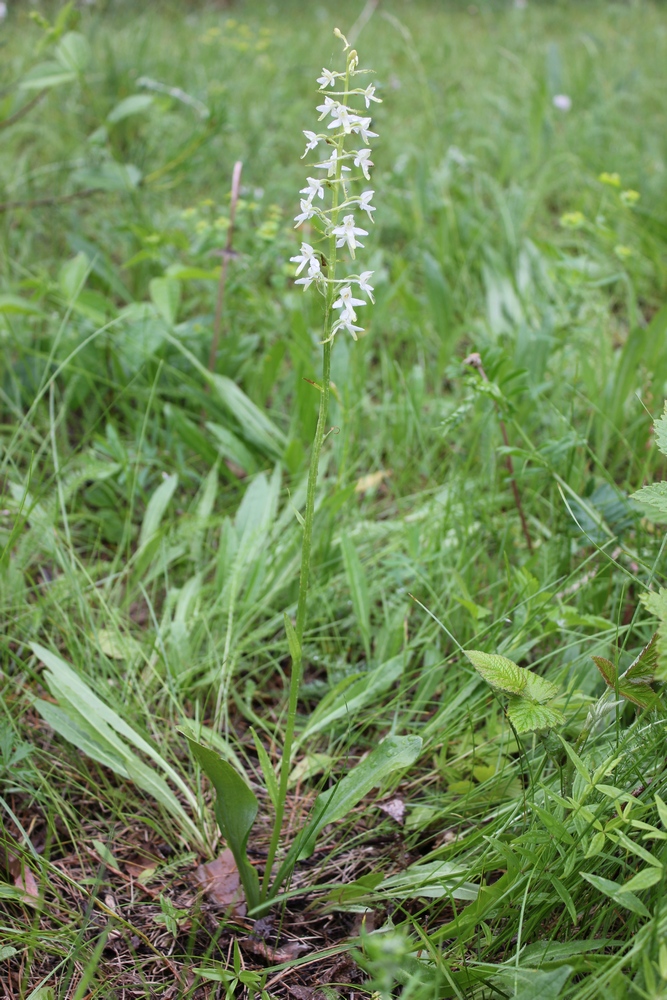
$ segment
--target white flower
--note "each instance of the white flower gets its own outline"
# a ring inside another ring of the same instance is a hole
[[[357,332],[364,332],[363,328],[353,325],[352,319],[342,316],[340,320],[339,320],[333,325],[330,338],[331,340],[340,329],[344,329],[348,331],[356,342],[357,338]]]
[[[372,271],[365,271],[360,274],[357,280],[358,285],[361,291],[367,294],[371,303],[375,302],[373,294],[374,288],[368,283],[368,279],[375,273]]]
[[[316,210],[312,207],[312,203],[308,200],[302,199],[300,201],[301,214],[297,215],[294,220],[296,224],[294,228],[298,228],[303,222],[309,220],[316,214]]]
[[[374,194],[374,190],[367,190],[360,195],[358,199],[359,208],[367,213],[371,221],[373,221],[371,213],[377,210],[370,202]]]
[[[307,275],[302,278],[297,278],[294,284],[303,285],[304,291],[310,286],[315,279],[316,281],[321,274],[320,260],[313,256],[310,261]]]
[[[373,101],[378,103],[382,103],[382,100],[374,96],[375,91],[376,89],[374,85],[370,84],[362,93],[365,100],[366,108],[370,108],[370,102]]]
[[[365,246],[356,240],[356,235],[368,235],[368,231],[355,227],[353,214],[350,214],[344,217],[342,225],[336,227],[332,230],[332,234],[340,238],[336,240],[336,246],[341,247],[347,243],[349,249],[354,259],[356,246],[362,247]]]
[[[564,112],[570,112],[572,105],[572,100],[568,95],[562,94],[558,94],[553,97],[553,106],[557,109]]]
[[[324,196],[324,190],[322,182],[317,178],[307,177],[307,186],[299,192],[305,194],[308,202],[312,203],[314,197],[318,196],[322,200]]]
[[[366,180],[370,180],[369,166],[374,166],[374,162],[370,160],[371,150],[366,148],[354,152],[354,167],[361,167],[364,176]]]
[[[316,107],[316,110],[321,113],[319,119],[320,121],[329,114],[335,114],[339,103],[327,95],[324,99],[324,103]]]
[[[376,137],[379,135],[369,130],[369,128],[372,119],[369,117],[363,118],[355,115],[356,122],[351,126],[351,131],[358,133],[364,142],[368,145],[368,138]]]
[[[311,131],[303,130],[303,134],[304,134],[307,140],[307,145],[304,153],[302,159],[306,156],[309,151],[316,148],[319,142],[319,138],[317,134]]]
[[[342,309],[340,321],[347,319],[355,321],[357,317],[353,307],[367,304],[363,300],[354,298],[353,295],[351,285],[346,285],[339,290],[339,298],[333,303],[332,308],[337,309]]]
[[[332,112],[332,120],[327,127],[330,129],[337,128],[342,128],[345,134],[349,134],[356,129],[354,127],[357,122],[363,121],[359,116],[353,113],[344,105],[338,104]]]
[[[331,153],[331,157],[327,160],[315,165],[317,169],[327,169],[327,176],[333,176],[336,174],[336,170],[338,158],[338,152],[335,148]],[[341,167],[341,171],[350,171],[351,168],[344,165]]]
[[[290,258],[290,261],[299,264],[295,273],[297,276],[303,269],[306,264],[310,265],[312,261],[316,261],[319,265],[312,246],[302,241],[300,254]]]
[[[334,86],[337,74],[323,67],[321,77],[317,78],[317,83],[320,84],[320,89],[324,89],[328,86]]]

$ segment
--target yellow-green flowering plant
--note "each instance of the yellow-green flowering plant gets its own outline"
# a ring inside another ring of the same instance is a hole
[[[369,234],[358,222],[364,212],[372,223],[374,190],[367,187],[372,165],[370,141],[378,136],[372,129],[371,106],[379,101],[374,84],[354,86],[358,77],[370,71],[360,69],[358,56],[338,29],[334,33],[344,44],[345,66],[340,72],[324,68],[318,80],[321,103],[317,106],[322,131],[303,130],[307,145],[302,159],[312,152],[316,158],[306,179],[294,225],[297,229],[308,224],[315,233],[290,260],[296,264],[295,283],[322,295],[324,310],[322,371],[318,420],[310,459],[303,527],[299,592],[295,624],[285,615],[285,624],[292,663],[288,699],[288,708],[279,773],[277,780],[263,746],[257,745],[275,815],[262,882],[246,854],[247,842],[259,808],[258,799],[237,771],[213,751],[189,739],[192,752],[216,788],[216,819],[235,858],[251,915],[257,915],[271,905],[299,859],[312,854],[318,834],[325,825],[345,816],[362,797],[383,781],[387,774],[412,764],[421,750],[421,738],[413,736],[388,737],[333,787],[320,794],[307,821],[284,856],[274,876],[272,871],[280,843],[294,743],[298,701],[303,672],[302,647],[306,621],[316,489],[320,454],[325,439],[330,390],[331,353],[337,333],[349,333],[355,340],[362,331],[356,310],[373,302],[372,271],[353,271],[357,249],[365,247],[359,239]]]

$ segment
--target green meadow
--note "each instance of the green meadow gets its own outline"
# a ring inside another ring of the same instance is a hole
[[[667,417],[667,9],[662,3],[412,0],[316,2],[26,4],[10,1],[0,28],[0,979],[6,1000],[205,1000],[445,1000],[658,1000],[667,996],[667,787],[664,686],[667,676]],[[374,215],[357,267],[374,272],[375,305],[365,304],[358,341],[339,329],[332,344],[331,394],[315,492],[310,583],[303,637],[295,639],[308,472],[321,399],[323,312],[317,289],[296,286],[293,258],[314,231],[293,226],[307,174],[303,130],[317,129],[318,75],[343,57],[335,26],[349,36],[383,103],[371,105]],[[272,870],[272,836],[282,773],[287,781],[280,841]],[[299,661],[304,676],[290,711],[290,677]],[[276,885],[253,901],[252,878],[264,878]]]

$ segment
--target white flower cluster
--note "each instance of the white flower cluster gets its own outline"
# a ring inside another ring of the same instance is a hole
[[[348,99],[355,96],[364,100],[366,109],[370,108],[372,102],[380,103],[372,83],[364,88],[350,88],[350,78],[360,73],[356,51],[348,51],[346,71],[338,72],[323,68],[318,81],[320,92],[342,85],[342,89],[325,95],[317,110],[320,114],[319,121],[329,120],[324,133],[303,130],[307,143],[302,159],[312,150],[319,152],[320,144],[327,144],[327,158],[313,165],[316,171],[326,171],[322,178],[307,176],[305,187],[301,189],[300,212],[295,217],[295,228],[314,219],[314,226],[324,240],[328,239],[335,259],[335,250],[346,247],[353,260],[358,247],[365,247],[359,240],[369,232],[356,224],[354,210],[365,212],[372,223],[376,208],[371,204],[374,189],[362,190],[360,194],[351,194],[350,187],[356,180],[370,181],[370,169],[373,165],[369,140],[378,136],[371,129],[372,119],[348,106]],[[296,283],[307,289],[313,282],[328,299],[331,309],[340,310],[340,315],[331,325],[328,339],[332,339],[339,330],[344,329],[355,339],[362,328],[358,326],[355,308],[366,304],[366,300],[355,296],[355,292],[362,292],[374,303],[373,286],[368,282],[374,272],[368,271],[337,279],[330,263],[308,243],[303,242],[299,254],[289,259],[296,264]],[[357,149],[346,149],[346,140],[357,135],[365,145]],[[330,207],[325,207],[325,193],[331,193]],[[344,41],[346,51],[350,48],[341,34],[335,33]]]

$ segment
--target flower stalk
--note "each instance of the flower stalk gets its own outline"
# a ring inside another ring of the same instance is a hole
[[[363,293],[373,303],[372,270],[338,278],[339,256],[339,251],[348,251],[351,259],[355,259],[357,247],[364,247],[357,237],[369,234],[355,223],[354,209],[364,210],[372,223],[372,189],[355,196],[352,189],[355,182],[370,179],[369,167],[373,166],[367,142],[378,134],[370,130],[371,119],[348,106],[348,99],[361,96],[367,110],[373,102],[379,103],[373,84],[363,88],[350,88],[351,78],[365,72],[358,69],[358,56],[337,28],[334,33],[343,41],[346,58],[345,71],[339,72],[323,69],[318,81],[320,93],[328,91],[318,109],[321,121],[328,117],[327,131],[320,133],[304,130],[307,143],[304,156],[325,144],[329,151],[327,158],[314,164],[315,170],[327,172],[323,177],[307,177],[306,187],[301,190],[300,211],[295,218],[296,229],[308,221],[316,232],[312,242],[325,244],[327,251],[326,258],[309,243],[302,242],[300,253],[290,259],[297,265],[295,282],[306,290],[313,284],[324,300],[324,331],[319,409],[309,468],[303,529],[298,601],[295,627],[286,622],[292,658],[287,716],[274,823],[261,889],[261,900],[279,889],[276,884],[269,893],[271,873],[281,836],[290,773],[299,695],[303,673],[303,640],[306,623],[317,481],[322,447],[325,439],[330,395],[331,357],[335,335],[343,329],[355,339],[364,329],[357,325],[356,308],[367,304],[365,299],[354,296]],[[347,144],[358,136],[364,144],[360,149],[349,149]],[[329,195],[329,207],[324,208],[325,192]]]

